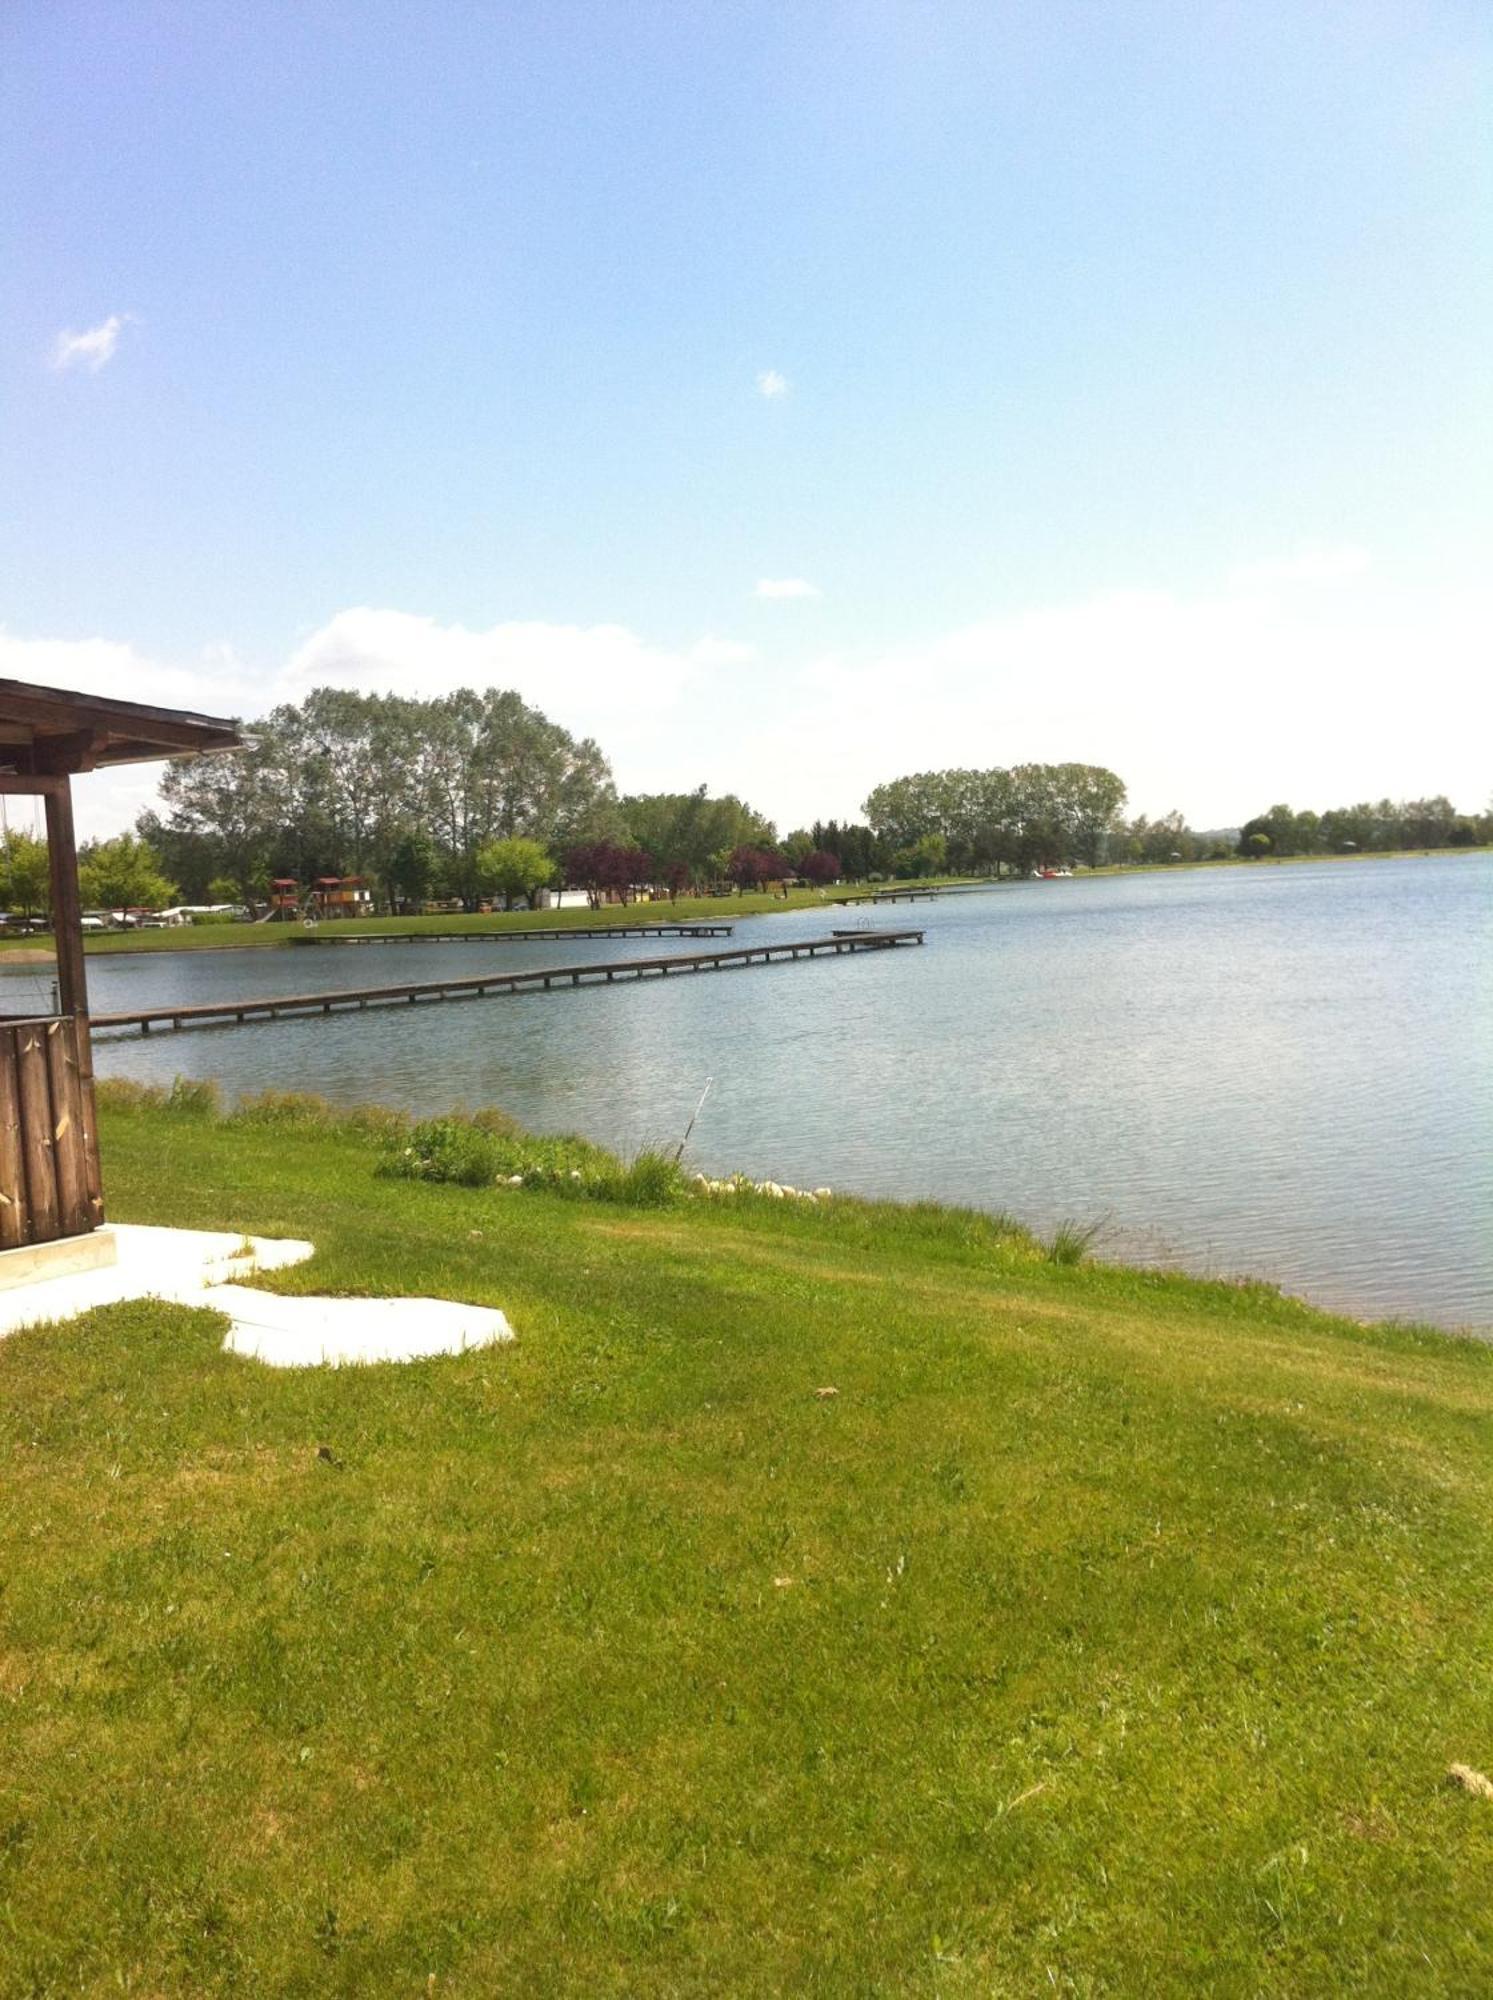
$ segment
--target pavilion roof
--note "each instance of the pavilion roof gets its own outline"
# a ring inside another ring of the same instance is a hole
[[[225,719],[10,680],[0,678],[0,772],[7,767],[17,775],[61,775],[123,764],[239,748],[243,741],[234,722]]]

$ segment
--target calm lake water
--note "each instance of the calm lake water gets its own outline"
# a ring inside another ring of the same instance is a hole
[[[280,1087],[425,1111],[497,1103],[537,1129],[580,1131],[623,1152],[678,1139],[707,1077],[715,1081],[690,1147],[695,1164],[807,1185],[1006,1209],[1046,1232],[1063,1218],[1105,1219],[1108,1253],[1210,1272],[1257,1274],[1355,1316],[1406,1315],[1453,1325],[1493,1326],[1493,855],[1025,883],[872,914],[823,911],[744,920],[737,937],[813,935],[840,923],[922,924],[926,949],[642,984],[317,1019],[99,1043],[99,1072],[167,1082],[176,1074],[218,1077],[229,1090]],[[496,968],[689,950],[688,941],[368,946],[93,960],[94,1007],[126,1009],[247,993],[380,984]]]

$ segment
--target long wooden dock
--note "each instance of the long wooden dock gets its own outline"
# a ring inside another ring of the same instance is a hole
[[[937,888],[909,888],[890,891],[877,891],[851,896],[844,896],[834,899],[838,906],[846,906],[904,901],[932,900],[947,892]]]
[[[603,939],[637,937],[730,937],[735,925],[680,922],[491,930],[471,930],[451,932],[340,932],[336,926],[298,933],[292,941],[297,945],[325,944],[348,945],[406,942],[414,944],[479,943],[493,944],[514,941],[560,941],[570,939]]]
[[[835,934],[789,942],[747,945],[694,954],[489,973],[438,981],[310,993],[255,996],[211,1003],[94,1014],[91,1023],[95,1031],[139,1029],[143,1036],[158,1028],[172,1030],[215,1025],[232,1025],[385,1006],[524,993],[792,961],[922,945],[925,933],[920,928]]]
[[[890,889],[870,890],[857,894],[838,897],[834,899],[837,904],[843,906],[938,899],[951,896],[966,895],[999,886],[993,877],[984,880],[929,886],[905,885]]]

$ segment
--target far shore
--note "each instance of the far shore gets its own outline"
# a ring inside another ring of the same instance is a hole
[[[1031,878],[965,875],[790,890],[786,896],[759,893],[605,905],[597,910],[579,906],[483,913],[448,913],[332,920],[309,931],[301,922],[217,923],[148,931],[128,930],[89,936],[84,943],[89,957],[295,947],[321,936],[435,934],[501,935],[524,929],[582,930],[593,925],[621,926],[715,921],[871,902],[878,892],[1007,887]],[[1462,847],[1260,857],[1227,856],[1170,862],[1111,863],[1080,871],[1074,880],[1219,869],[1254,869],[1324,863],[1382,862],[1489,855],[1493,848]],[[44,964],[54,960],[47,933],[32,940],[0,947],[0,968]]]

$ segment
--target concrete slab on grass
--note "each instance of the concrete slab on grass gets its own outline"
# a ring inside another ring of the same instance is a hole
[[[111,1227],[117,1253],[114,1262],[100,1268],[0,1289],[0,1337],[31,1326],[68,1319],[101,1306],[147,1297],[194,1305],[208,1303],[203,1295],[210,1287],[301,1262],[313,1255],[313,1244],[299,1240],[251,1238],[240,1233],[187,1230],[120,1223]]]
[[[280,1295],[231,1284],[215,1288],[207,1302],[231,1315],[232,1323],[224,1344],[229,1350],[278,1367],[408,1360],[458,1352],[512,1339],[512,1330],[501,1311],[447,1301],[419,1298],[338,1298]]]
[[[149,1297],[222,1311],[231,1319],[225,1349],[279,1367],[408,1360],[464,1350],[514,1338],[504,1314],[493,1309],[431,1299],[289,1297],[254,1289],[240,1282],[262,1272],[297,1265],[314,1254],[310,1241],[123,1224],[112,1226],[117,1258],[107,1266],[0,1288],[0,1338],[24,1328],[64,1321],[101,1306]]]

